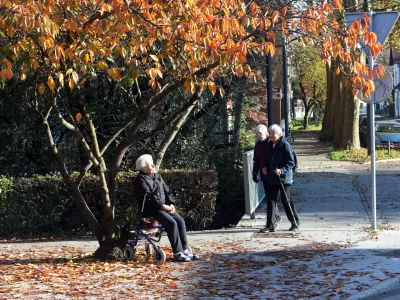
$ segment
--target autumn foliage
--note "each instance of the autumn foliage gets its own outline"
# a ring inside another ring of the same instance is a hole
[[[41,95],[47,91],[56,92],[58,88],[67,85],[71,90],[83,84],[87,78],[99,72],[106,72],[110,80],[123,80],[131,84],[141,76],[146,77],[152,89],[162,89],[172,81],[183,80],[187,93],[193,92],[199,87],[214,92],[218,89],[213,81],[217,76],[232,72],[238,76],[257,76],[246,62],[248,53],[275,52],[275,43],[281,34],[296,35],[306,43],[322,45],[322,57],[326,63],[336,59],[351,66],[350,81],[354,83],[354,88],[362,90],[367,96],[374,87],[369,78],[377,76],[360,63],[360,56],[357,47],[358,40],[362,39],[365,45],[370,47],[372,55],[376,56],[382,48],[376,40],[376,34],[368,31],[370,22],[367,15],[347,28],[334,17],[335,8],[341,10],[341,0],[325,1],[301,10],[289,4],[273,8],[259,5],[255,2],[215,0],[163,1],[118,0],[110,1],[88,0],[47,0],[43,1],[23,0],[0,0],[1,77],[5,81],[17,76],[24,81],[30,74],[39,73],[45,79],[37,83],[37,90]]]

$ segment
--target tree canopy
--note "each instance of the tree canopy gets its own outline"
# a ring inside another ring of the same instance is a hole
[[[55,92],[59,86],[67,85],[72,89],[84,83],[86,78],[105,71],[110,80],[124,80],[131,84],[141,76],[145,76],[153,89],[164,89],[173,83],[183,82],[187,92],[194,92],[197,85],[215,92],[214,76],[230,71],[238,75],[256,76],[246,62],[246,54],[254,52],[275,51],[274,41],[282,34],[300,37],[307,43],[322,43],[322,58],[329,63],[333,58],[354,66],[355,75],[351,78],[356,87],[368,93],[372,87],[372,81],[366,81],[360,74],[369,72],[360,64],[356,48],[357,40],[361,37],[366,45],[370,46],[372,54],[377,54],[381,47],[376,41],[376,35],[368,30],[369,21],[367,16],[359,22],[354,22],[350,29],[342,29],[333,14],[335,8],[342,9],[340,0],[319,2],[299,10],[294,2],[284,2],[277,9],[259,5],[255,2],[218,0],[180,1],[141,1],[119,0],[109,1],[87,0],[48,0],[42,1],[26,0],[0,0],[0,27],[2,64],[0,78],[9,79],[17,75],[24,81],[30,73],[40,73],[45,80],[37,83],[37,89],[41,95],[48,90]],[[197,78],[206,71],[207,75],[202,79]],[[16,62],[19,70],[12,69]]]

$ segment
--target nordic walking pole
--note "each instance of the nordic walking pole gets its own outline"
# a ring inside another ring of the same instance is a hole
[[[284,186],[280,178],[278,174],[279,179],[283,192],[285,196],[286,201],[289,207],[292,217],[297,228],[299,231],[299,227],[296,220],[292,209],[289,201],[285,190],[284,187]]]

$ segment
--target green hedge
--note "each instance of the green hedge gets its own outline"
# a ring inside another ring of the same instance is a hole
[[[76,231],[89,230],[81,220],[73,201],[67,191],[62,179],[57,176],[39,176],[30,178],[12,178],[0,177],[0,236],[15,234],[70,233]],[[160,172],[168,186],[176,192],[177,206],[178,210],[185,219],[188,230],[195,230],[208,229],[214,218],[218,181],[215,170],[200,171],[174,170]],[[138,209],[133,197],[133,182],[137,173],[119,173],[119,182],[117,194],[116,213],[116,223],[121,225],[126,222],[127,218],[132,219],[138,215]],[[103,210],[96,176],[91,175],[84,178],[80,188],[83,195],[88,205],[99,220],[103,219]]]

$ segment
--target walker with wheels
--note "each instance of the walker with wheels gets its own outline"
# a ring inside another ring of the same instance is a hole
[[[128,238],[127,243],[125,249],[125,257],[130,260],[134,257],[138,244],[144,244],[145,251],[147,259],[153,258],[156,263],[164,263],[166,260],[166,255],[164,251],[156,243],[160,242],[162,235],[165,230],[162,225],[156,221],[151,222],[143,217],[144,206],[145,204],[146,196],[145,194],[143,201],[141,211],[141,215],[140,222],[136,224],[134,229],[128,232]]]

